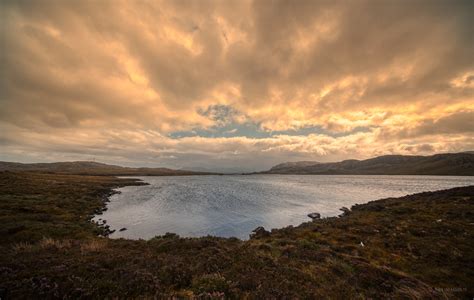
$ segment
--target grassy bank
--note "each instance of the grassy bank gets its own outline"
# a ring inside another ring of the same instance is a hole
[[[115,240],[97,236],[105,234],[104,229],[90,223],[90,215],[104,207],[106,198],[114,187],[140,183],[133,180],[102,177],[2,172],[0,176],[0,218],[2,222],[0,253],[0,284],[12,298],[30,298],[36,296],[52,298],[153,297],[181,296],[266,298],[270,297],[305,298],[325,297],[340,298],[360,298],[401,297],[414,298],[437,297],[472,297],[474,292],[470,288],[474,280],[474,187],[459,188],[439,192],[418,194],[401,198],[380,200],[354,207],[345,217],[324,219],[306,223],[294,228],[285,228],[244,241],[211,237],[197,238],[180,238],[172,234],[157,237],[148,241]]]

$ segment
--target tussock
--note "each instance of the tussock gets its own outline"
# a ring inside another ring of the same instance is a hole
[[[72,244],[70,240],[58,240],[50,238],[46,238],[46,237],[41,240],[40,240],[39,244],[40,248],[45,249],[51,249],[53,248],[59,250],[72,248]]]
[[[81,243],[80,247],[81,253],[86,254],[84,253],[93,252],[97,252],[101,251],[106,248],[107,244],[107,241],[102,239],[95,239],[93,240],[89,240],[82,243]]]

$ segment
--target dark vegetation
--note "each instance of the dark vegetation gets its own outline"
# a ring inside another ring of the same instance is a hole
[[[330,163],[308,162],[309,161],[284,163],[275,166],[268,171],[261,173],[278,174],[342,174],[365,175],[446,175],[469,176],[474,176],[474,152],[464,152],[458,153],[438,154],[430,156],[417,156],[389,155],[377,157],[365,160],[347,160],[339,162]]]
[[[41,174],[29,173],[0,172],[0,218],[1,222],[0,235],[4,242],[26,242],[37,241],[45,236],[57,239],[69,238],[74,239],[94,238],[98,235],[104,235],[104,228],[101,228],[90,222],[93,215],[103,209],[108,198],[112,193],[112,188],[130,185],[143,185],[144,183],[136,179],[120,179],[112,177],[98,176],[88,176]]]
[[[102,209],[112,188],[130,184],[141,184],[133,180],[103,177],[4,172],[0,172],[0,216],[1,222],[0,267],[0,285],[12,299],[25,298],[165,298],[169,297],[234,298],[384,298],[473,298],[474,275],[474,187],[457,188],[438,192],[418,194],[401,198],[380,200],[356,206],[339,218],[317,219],[299,226],[270,231],[260,230],[248,241],[212,237],[194,238],[181,238],[173,234],[159,236],[147,241],[117,240],[97,236],[104,234],[104,230],[91,223],[89,218],[94,212]]]

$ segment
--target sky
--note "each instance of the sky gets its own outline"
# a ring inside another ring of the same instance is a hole
[[[26,162],[91,160],[122,165],[236,171],[264,170],[284,161],[313,160],[323,162],[351,159],[363,159],[385,154],[426,155],[474,150],[474,1],[402,0],[338,1],[320,0],[273,1],[267,0],[187,1],[129,1],[115,0],[71,1],[39,0],[17,1],[0,1],[0,160]]]

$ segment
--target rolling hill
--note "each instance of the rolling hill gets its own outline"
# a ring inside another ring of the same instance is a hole
[[[447,175],[474,176],[474,152],[463,152],[459,153],[438,154],[430,156],[415,156],[393,155],[387,155],[364,160],[345,160],[340,162],[324,163],[313,162],[315,164],[309,164],[309,162],[297,162],[280,164],[273,167],[269,170],[261,173],[270,174],[340,174],[363,175]]]
[[[176,170],[165,168],[137,168],[125,167],[89,161],[60,162],[50,163],[32,163],[28,164],[12,162],[6,162],[0,161],[0,171],[22,171],[48,173],[63,174],[88,175],[104,175],[127,176],[133,175],[136,176],[163,176],[186,175],[198,175],[213,174],[209,172],[197,172],[185,170]]]

